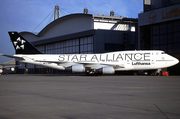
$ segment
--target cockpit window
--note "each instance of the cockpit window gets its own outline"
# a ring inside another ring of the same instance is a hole
[[[161,52],[161,54],[167,54],[165,52]]]

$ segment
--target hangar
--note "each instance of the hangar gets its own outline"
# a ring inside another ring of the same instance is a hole
[[[139,30],[138,33],[139,49],[145,50],[146,49],[150,49],[154,50],[159,49],[157,50],[162,50],[175,57],[180,60],[180,0],[144,0],[144,12],[139,14],[138,21]],[[177,65],[173,67],[167,69],[170,71],[170,74],[180,74],[179,70],[178,69],[180,68],[180,64]]]
[[[119,17],[114,16],[114,11],[110,11],[110,16],[104,15],[98,15],[88,14],[87,12],[74,14],[70,14],[59,18],[55,20],[42,29],[37,35],[31,32],[21,32],[20,34],[30,42],[36,46],[42,53],[49,54],[83,54],[98,53],[102,53],[114,51],[129,50],[133,50],[137,49],[138,41],[138,34],[137,30],[138,26],[138,18],[129,18],[121,16]],[[43,67],[30,64],[22,64],[16,69],[17,73],[55,73],[66,72],[64,71],[60,71],[53,69]]]

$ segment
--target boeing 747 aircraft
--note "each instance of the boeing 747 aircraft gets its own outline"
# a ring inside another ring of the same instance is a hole
[[[88,74],[95,74],[99,73],[106,74],[114,74],[116,70],[117,71],[149,70],[153,70],[170,67],[179,63],[179,60],[167,54],[163,51],[159,50],[155,50],[135,51],[122,51],[112,52],[100,54],[55,54],[57,55],[51,54],[43,54],[38,50],[30,43],[18,33],[16,32],[9,32],[10,37],[13,45],[16,51],[16,54],[12,56],[3,54],[1,55],[8,57],[13,58],[17,61],[38,65],[61,70],[70,70],[73,72],[85,72]]]

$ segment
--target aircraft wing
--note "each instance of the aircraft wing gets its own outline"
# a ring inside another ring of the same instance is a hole
[[[125,65],[123,64],[103,64],[109,66],[113,66],[115,68],[125,68]]]
[[[40,60],[36,60],[36,61],[40,62],[55,63],[64,67],[69,67],[76,64],[82,64],[86,67],[88,67],[92,69],[99,69],[103,67],[110,66],[114,67],[115,69],[118,68],[125,68],[124,64],[117,64],[119,65],[115,64],[111,64],[101,63],[97,63],[83,62],[66,62],[54,61]]]
[[[54,63],[59,64],[68,63],[66,62],[54,61],[42,60],[36,60],[34,61],[41,62]]]
[[[54,61],[40,60],[36,60],[34,61],[40,62],[53,63],[57,64],[64,67],[69,67],[73,65],[77,64],[79,63],[70,62],[66,62]]]

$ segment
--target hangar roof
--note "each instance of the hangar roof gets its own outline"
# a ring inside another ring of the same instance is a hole
[[[55,20],[42,29],[38,34],[33,33],[28,31],[20,32],[20,34],[31,42],[37,41],[54,37],[57,37],[70,34],[86,31],[96,29],[106,29],[113,26],[113,24],[126,21],[135,21],[138,19],[123,17],[119,17],[103,15],[96,15],[80,13],[75,13],[77,14],[71,14],[61,17],[60,18]],[[107,24],[111,23],[112,25],[102,24],[98,24],[93,22],[100,22],[104,23],[105,21],[105,19]],[[112,30],[111,28],[110,30]]]
[[[50,29],[58,23],[63,21],[67,19],[69,19],[73,17],[84,16],[88,16],[92,17],[92,14],[86,14],[79,13],[75,14],[71,14],[61,17],[60,18],[53,21],[46,26],[37,34],[31,32],[25,31],[19,33],[22,35],[27,34],[27,33],[40,37],[41,36]]]

